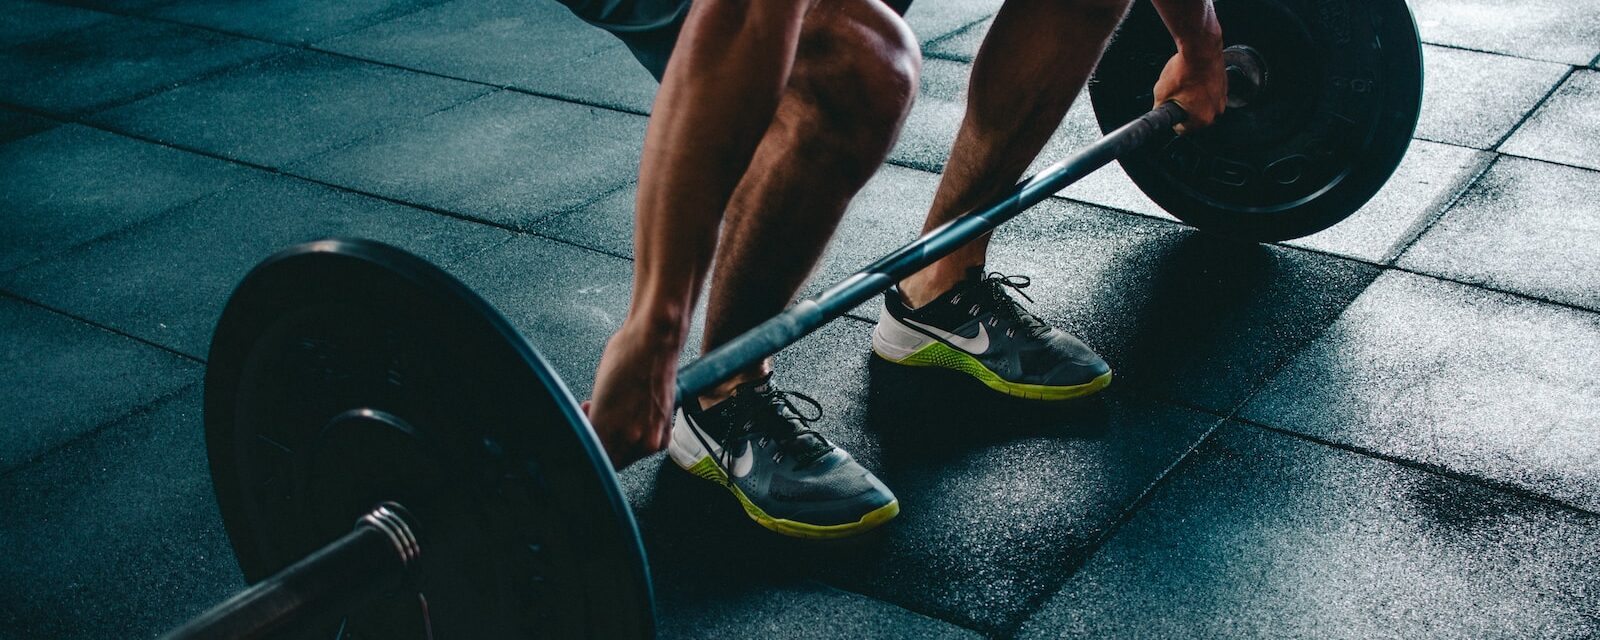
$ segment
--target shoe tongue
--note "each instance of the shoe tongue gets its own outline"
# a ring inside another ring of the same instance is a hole
[[[803,465],[821,457],[833,449],[832,445],[819,435],[806,432],[789,441],[784,447],[789,455],[796,457],[798,462]],[[779,393],[771,384],[771,373],[757,380],[750,381],[737,386],[734,397],[757,401],[757,411],[768,411],[768,404],[781,406],[781,400],[773,396]],[[768,420],[781,420],[782,425],[772,424],[789,432],[804,428],[804,424],[797,424],[797,419],[782,412],[777,406],[773,406]]]

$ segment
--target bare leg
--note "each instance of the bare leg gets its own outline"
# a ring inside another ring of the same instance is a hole
[[[676,360],[688,329],[689,317],[711,259],[721,215],[763,135],[770,125],[792,70],[798,39],[812,0],[775,0],[759,2],[696,2],[690,9],[665,74],[645,137],[637,202],[633,296],[623,325],[608,342],[597,371],[593,396],[583,407],[614,464],[621,467],[664,447],[675,402]],[[721,135],[704,135],[714,129]]]
[[[1000,11],[975,60],[966,113],[924,228],[924,233],[990,201],[1014,186],[1056,129],[1087,80],[1128,5],[1128,0],[1008,0]],[[912,307],[924,305],[960,282],[969,268],[984,265],[989,237],[984,236],[900,283],[900,289]]]
[[[709,261],[718,247],[718,225],[728,212],[724,236],[737,239],[718,257],[718,273],[733,273],[734,286],[713,291],[713,308],[738,310],[731,322],[714,310],[711,325],[716,336],[732,335],[746,318],[767,304],[768,290],[781,290],[786,304],[815,262],[846,203],[886,155],[916,86],[917,49],[903,23],[876,0],[819,0],[803,2],[766,0],[759,2],[702,2],[694,4],[666,72],[646,139],[637,206],[634,289],[628,317],[607,344],[597,373],[593,399],[584,407],[618,467],[664,447],[673,404],[676,363]],[[877,145],[834,134],[835,147],[820,146],[807,137],[845,124],[878,121]],[[764,78],[777,78],[772,98],[749,89]],[[773,30],[795,12],[792,32]],[[783,219],[785,224],[770,229],[754,220]],[[774,40],[796,42],[793,48],[761,46]],[[744,139],[753,122],[763,123],[756,138]],[[741,297],[750,291],[759,299],[747,303]]]
[[[821,0],[807,17],[793,74],[772,126],[758,148],[750,168],[735,190],[725,219],[714,267],[704,344],[709,351],[788,307],[817,263],[851,199],[880,166],[893,145],[916,91],[920,60],[915,39],[898,16],[877,0]],[[738,384],[771,371],[768,361],[724,383],[701,400],[706,407],[728,396]]]

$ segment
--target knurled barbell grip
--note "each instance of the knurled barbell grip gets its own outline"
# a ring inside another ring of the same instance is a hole
[[[275,574],[260,581],[163,636],[162,640],[219,639],[239,640],[270,637],[288,630],[333,620],[372,597],[396,591],[406,585],[421,553],[408,515],[400,506],[385,502],[359,520],[354,530]]]

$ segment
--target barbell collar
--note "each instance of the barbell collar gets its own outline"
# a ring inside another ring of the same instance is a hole
[[[1228,80],[1226,105],[1228,109],[1237,109],[1247,106],[1259,97],[1268,80],[1268,69],[1262,56],[1253,48],[1243,45],[1233,45],[1223,50],[1223,61],[1226,75]]]
[[[230,639],[241,640],[272,637],[291,630],[337,619],[373,597],[393,593],[412,584],[421,553],[410,517],[400,505],[384,502],[360,518],[352,531],[275,574],[249,587],[164,636],[162,640]]]

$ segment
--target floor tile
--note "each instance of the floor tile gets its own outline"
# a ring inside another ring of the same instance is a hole
[[[619,188],[611,193],[573,211],[545,217],[529,227],[532,232],[597,250],[631,258],[634,254],[634,236],[637,188],[634,183]]]
[[[200,388],[197,384],[177,396],[157,404],[0,479],[0,511],[8,515],[0,529],[0,543],[13,557],[0,568],[0,616],[10,637],[67,639],[152,637],[171,628],[244,586],[221,524],[209,478],[202,433]]]
[[[548,75],[519,82],[511,86],[545,95],[637,113],[650,113],[659,87],[655,78],[638,60],[626,46],[614,45],[572,60]]]
[[[1167,212],[1148,198],[1117,163],[1111,163],[1058,193],[1058,197],[1177,222],[1176,217]],[[1084,114],[1091,119],[1092,115]]]
[[[606,341],[619,329],[627,313],[631,295],[633,264],[629,260],[537,236],[522,236],[484,252],[452,269],[463,281],[507,317],[546,358],[578,399],[589,397],[595,374]],[[699,355],[704,327],[704,298],[696,309],[678,362],[686,364]]]
[[[330,55],[305,52],[262,61],[215,78],[179,87],[94,116],[95,120],[118,130],[261,165],[279,167],[486,93],[493,89],[477,85],[409,72]]]
[[[988,269],[1030,276],[1032,303],[1018,299],[1051,324],[1077,334],[1106,358],[1118,376],[1111,387],[1132,389],[1216,411],[1229,411],[1293,354],[1323,331],[1378,273],[1374,266],[1277,246],[1234,243],[1165,222],[1052,199],[996,231]]]
[[[339,2],[304,2],[297,0],[179,0],[156,8],[148,14],[156,17],[274,41],[295,44],[307,44],[354,31],[439,3],[444,0],[347,0]]]
[[[844,217],[820,264],[809,282],[801,291],[801,297],[810,297],[837,283],[871,263],[919,237],[937,187],[939,176],[921,171],[886,165],[857,195]],[[882,308],[881,298],[875,297],[855,310],[855,315],[876,320]]]
[[[52,128],[58,123],[52,120],[34,115],[10,109],[0,108],[0,144]]]
[[[4,0],[0,5],[0,48],[14,46],[23,43],[57,37],[68,32],[112,19],[112,15],[77,8],[30,0]]]
[[[1513,158],[1502,158],[1457,201],[1398,261],[1403,268],[1600,310],[1600,253],[1594,249],[1600,242],[1600,172]]]
[[[1501,148],[1506,153],[1600,170],[1600,120],[1594,117],[1595,104],[1600,104],[1600,71],[1580,70],[1574,72],[1539,109]]]
[[[815,396],[825,413],[815,427],[881,477],[902,503],[898,518],[862,537],[828,542],[796,540],[775,535],[750,522],[726,490],[684,473],[658,455],[624,472],[622,480],[636,508],[658,585],[705,585],[732,593],[813,579],[993,635],[1015,626],[1039,600],[1054,591],[1083,557],[1085,548],[1106,530],[1135,498],[1211,428],[1217,418],[1117,393],[1077,403],[1040,403],[1004,399],[952,371],[898,367],[868,354],[869,325],[841,319],[778,355],[776,380],[783,388]]]
[[[981,21],[997,13],[1004,0],[914,0],[904,17],[919,41],[927,43],[954,32],[970,24]]]
[[[941,37],[924,48],[925,55],[941,58],[970,62],[974,60],[982,43],[993,23],[994,19],[990,18]]]
[[[1123,526],[1025,627],[1019,637],[1314,637],[1325,638],[1419,637],[1585,637],[1600,633],[1600,615],[1594,596],[1600,569],[1600,518],[1532,501],[1276,434],[1230,426],[1209,442]]]
[[[1422,112],[1415,135],[1420,138],[1481,149],[1491,149],[1513,129],[1566,74],[1569,66],[1473,51],[1433,46],[1424,46],[1424,95]]]
[[[516,228],[526,228],[541,217],[580,207],[635,179],[646,118],[509,92],[499,92],[430,116],[408,126],[380,134],[290,167],[290,172],[352,188]]]
[[[890,156],[891,161],[927,171],[942,172],[965,111],[966,89],[970,72],[970,64],[927,58],[923,63],[919,92],[903,127],[898,141]]]
[[[0,454],[0,475],[45,452],[197,380],[201,366],[155,348],[11,298],[0,298],[0,373]]]
[[[0,51],[0,100],[57,113],[81,114],[158,92],[203,75],[285,51],[272,45],[184,27],[130,18],[119,18],[57,37]]]
[[[122,228],[235,183],[248,175],[245,169],[224,162],[80,126],[68,124],[0,146],[0,174],[7,177],[0,185],[0,226],[8,230],[0,239],[0,271],[12,269],[111,231]]]
[[[1328,229],[1304,238],[1288,241],[1289,245],[1319,250],[1380,264],[1391,259],[1449,204],[1483,169],[1492,158],[1491,154],[1463,147],[1413,140],[1405,158],[1385,185],[1367,204],[1343,221]]]
[[[1510,7],[1496,0],[1409,0],[1409,4],[1417,20],[1420,33],[1426,42],[1578,65],[1587,64],[1600,50],[1600,24],[1590,18],[1600,13],[1600,0],[1527,0]]]
[[[631,292],[632,264],[625,260],[538,237],[520,237],[467,260],[452,271],[521,330],[561,376],[575,397],[588,398],[601,352],[607,339],[620,327],[626,313]]]
[[[108,236],[0,278],[0,287],[202,359],[208,353],[210,338],[230,292],[255,264],[289,245],[330,237],[359,237],[391,243],[446,267],[512,237],[510,232],[356,195],[287,177],[265,176],[138,226]]]
[[[1267,425],[1544,494],[1593,510],[1600,510],[1600,371],[1593,364],[1600,355],[1600,316],[1399,272],[1389,272],[1368,289],[1324,335],[1299,355],[1241,410],[1240,416]]]
[[[686,585],[661,585],[666,592],[658,591],[658,633],[661,638],[701,638],[711,635],[749,637],[805,639],[862,638],[982,638],[975,632],[916,614],[878,600],[812,583],[791,586],[756,589],[718,589],[714,584],[692,596],[678,595],[675,589]]]
[[[458,0],[423,10],[319,45],[328,50],[452,76],[638,112],[648,112],[656,87],[653,77],[639,65],[619,39],[580,20],[559,3],[547,0],[531,3],[512,0]]]

